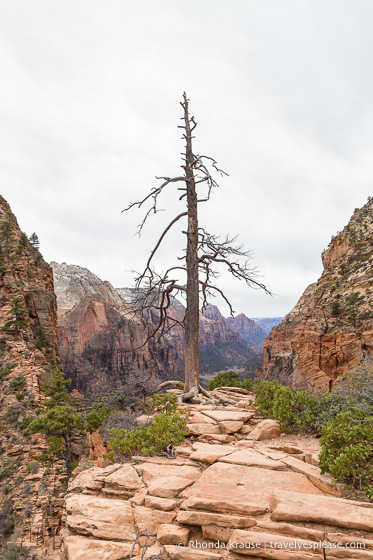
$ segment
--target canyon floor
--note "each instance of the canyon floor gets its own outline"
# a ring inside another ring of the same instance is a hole
[[[214,397],[227,396],[237,404],[228,406],[192,405],[184,407],[189,411],[188,436],[183,445],[175,449],[175,458],[159,457],[132,457],[130,462],[102,467],[94,466],[81,472],[71,481],[65,500],[65,528],[62,534],[61,559],[66,560],[122,560],[131,556],[140,560],[159,554],[171,560],[244,560],[245,556],[252,558],[271,558],[280,560],[343,559],[373,559],[373,504],[344,498],[342,488],[328,475],[322,475],[318,466],[319,442],[311,437],[284,436],[276,421],[258,418],[252,405],[254,396],[243,389],[221,388],[213,392]]]

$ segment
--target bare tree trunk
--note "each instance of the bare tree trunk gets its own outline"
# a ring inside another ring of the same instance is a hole
[[[184,113],[186,146],[185,161],[185,168],[187,195],[188,219],[187,246],[186,256],[187,278],[187,301],[185,317],[185,393],[192,391],[198,394],[199,382],[199,290],[198,267],[198,229],[197,196],[193,170],[194,162],[194,158],[192,150],[192,136],[189,117],[188,106],[188,100],[184,92]]]

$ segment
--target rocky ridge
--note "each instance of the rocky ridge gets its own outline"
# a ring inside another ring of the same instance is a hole
[[[63,370],[73,380],[73,386],[86,396],[93,397],[121,386],[136,372],[145,372],[152,377],[165,380],[180,377],[183,370],[184,335],[182,327],[175,327],[159,341],[151,339],[144,344],[156,321],[156,315],[152,316],[153,324],[146,324],[142,318],[132,313],[129,305],[133,292],[127,288],[114,289],[110,283],[102,281],[88,269],[64,263],[59,264],[51,263],[54,273],[58,310],[59,334],[59,349]],[[200,321],[200,352],[201,372],[213,372],[235,365],[243,367],[261,351],[260,347],[245,341],[235,327],[229,325],[216,306],[209,306]],[[175,300],[172,307],[172,315],[179,320],[183,320],[185,308],[181,303]],[[264,336],[253,322],[247,319],[246,334],[249,339],[249,325],[260,343]]]
[[[29,547],[35,558],[58,558],[61,496],[60,491],[61,485],[53,470],[41,467],[34,458],[47,448],[45,437],[27,435],[23,422],[43,400],[42,385],[59,364],[57,341],[57,314],[52,271],[39,252],[21,231],[14,215],[4,198],[0,197],[0,447],[0,477],[2,488],[0,495],[0,544],[12,534],[15,541]],[[49,546],[50,552],[45,551]]]
[[[322,255],[324,270],[319,280],[308,287],[296,305],[279,326],[273,328],[265,343],[262,373],[264,377],[275,377],[283,371],[298,388],[319,389],[323,391],[329,390],[348,370],[360,363],[362,359],[373,357],[373,315],[372,311],[373,291],[373,199],[369,199],[366,205],[355,211],[347,226],[333,238],[328,248]]]
[[[243,560],[247,557],[260,559],[301,560],[342,558],[368,560],[373,558],[373,504],[345,499],[331,477],[321,474],[317,465],[318,441],[312,438],[296,438],[282,434],[277,422],[256,417],[253,405],[254,396],[243,389],[218,388],[211,395],[228,397],[237,404],[226,407],[207,405],[191,405],[184,408],[189,411],[188,437],[183,445],[175,449],[175,458],[157,457],[132,457],[131,462],[100,468],[96,466],[77,475],[70,485],[65,500],[66,528],[63,533],[62,560],[89,560],[93,557],[108,560],[120,560],[131,555],[138,559],[146,542],[149,546],[147,555],[160,555],[171,560]],[[139,530],[148,532],[147,542],[143,535],[139,539]]]
[[[242,313],[234,317],[227,317],[225,320],[230,327],[239,333],[242,338],[247,341],[260,347],[264,344],[265,339],[267,335],[262,326],[256,323],[254,320],[250,319]]]

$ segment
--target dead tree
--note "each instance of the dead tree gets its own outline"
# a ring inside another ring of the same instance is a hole
[[[198,224],[198,204],[209,201],[212,190],[218,185],[212,174],[228,175],[218,167],[216,161],[208,156],[194,154],[192,147],[193,132],[197,125],[194,117],[189,117],[189,105],[185,92],[181,104],[183,110],[182,125],[185,150],[183,155],[182,175],[175,177],[156,177],[163,182],[153,189],[141,200],[130,204],[123,212],[135,207],[141,208],[147,203],[151,202],[136,233],[140,234],[149,216],[158,212],[158,198],[166,188],[175,183],[183,184],[178,189],[181,193],[179,200],[186,199],[187,209],[179,214],[167,225],[150,254],[144,270],[136,279],[136,289],[133,304],[135,309],[141,313],[144,319],[155,324],[145,343],[153,336],[164,336],[174,325],[183,324],[185,332],[185,379],[183,401],[193,398],[201,389],[199,383],[199,312],[206,309],[208,298],[218,293],[228,305],[232,315],[234,312],[229,301],[221,289],[216,286],[215,282],[219,275],[216,265],[225,267],[236,278],[244,281],[250,286],[270,293],[266,286],[258,281],[256,267],[250,267],[251,253],[235,245],[236,237],[222,239],[209,233]],[[154,257],[169,231],[180,220],[187,218],[187,231],[183,231],[187,238],[185,253],[180,259],[178,264],[159,274],[155,270],[153,264]],[[180,293],[186,297],[186,310],[182,323],[172,315],[172,302]],[[204,193],[200,192],[204,186]]]

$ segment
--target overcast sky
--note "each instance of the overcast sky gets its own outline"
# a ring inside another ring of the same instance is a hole
[[[155,176],[179,174],[180,156],[183,147],[178,126],[182,111],[179,103],[184,89],[190,99],[191,110],[198,122],[194,151],[213,156],[230,176],[222,179],[210,202],[200,209],[200,224],[211,232],[237,234],[241,243],[255,253],[253,261],[274,296],[269,297],[223,275],[221,282],[237,311],[252,316],[284,316],[294,305],[308,284],[317,280],[322,271],[321,254],[333,235],[345,226],[355,207],[361,207],[372,193],[373,163],[373,1],[367,0],[123,0],[0,0],[0,169],[1,193],[8,200],[24,231],[38,234],[45,259],[83,266],[118,287],[131,285],[131,270],[140,270],[160,231],[176,212],[184,210],[169,186],[162,207],[166,210],[150,219],[141,238],[133,236],[142,214],[136,210],[122,215],[120,211],[157,184]],[[160,269],[173,263],[186,238],[174,229],[157,263]]]

